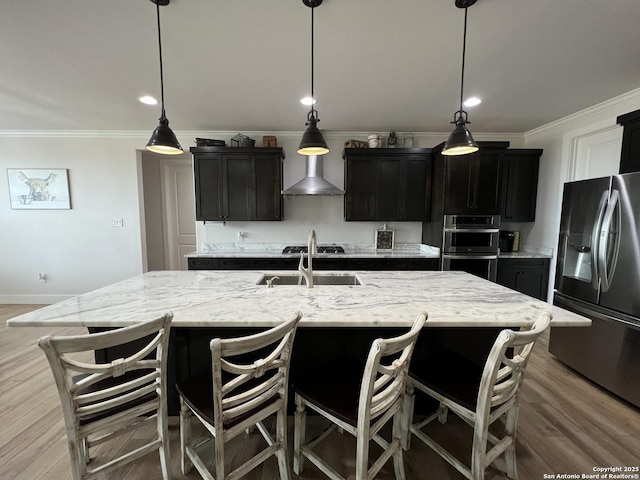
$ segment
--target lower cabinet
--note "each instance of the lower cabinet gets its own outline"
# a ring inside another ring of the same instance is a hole
[[[543,258],[499,258],[498,261],[496,282],[499,284],[539,299],[546,301],[549,276],[549,259]]]
[[[400,258],[396,259],[382,258],[341,258],[337,256],[329,257],[313,257],[313,268],[317,270],[352,270],[395,271],[399,270],[408,271],[417,271],[438,270],[439,258]],[[188,259],[188,270],[296,270],[299,263],[299,257],[275,258],[256,257],[250,258],[246,257],[240,258],[212,258],[193,257]]]

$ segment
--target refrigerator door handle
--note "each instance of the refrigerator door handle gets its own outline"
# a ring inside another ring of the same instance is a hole
[[[609,189],[602,192],[596,217],[591,234],[591,247],[590,251],[591,265],[591,278],[593,289],[597,291],[600,285],[599,260],[599,242],[600,234],[607,205],[609,194]]]
[[[619,250],[621,219],[619,190],[612,190],[611,196],[608,202],[607,207],[599,233],[600,237],[598,245],[598,269],[600,273],[601,283],[601,291],[605,292],[609,290],[617,262]],[[609,234],[614,221],[615,219],[615,230],[616,234],[614,239],[613,252],[610,264],[607,256],[607,252],[611,239]]]

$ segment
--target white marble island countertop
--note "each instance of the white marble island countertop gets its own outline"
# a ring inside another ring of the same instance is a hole
[[[304,314],[300,326],[331,327],[358,326],[409,326],[418,313],[425,311],[429,314],[428,327],[525,326],[545,310],[553,314],[552,326],[590,326],[589,319],[496,284],[463,272],[362,271],[357,273],[364,285],[318,285],[314,287],[277,285],[272,288],[256,285],[264,273],[276,276],[291,272],[227,271],[159,271],[146,273],[11,319],[7,326],[125,326],[172,311],[174,327],[223,326],[272,326],[299,310]]]

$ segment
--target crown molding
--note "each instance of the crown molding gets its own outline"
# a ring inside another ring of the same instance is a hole
[[[640,105],[640,88],[639,88],[626,93],[587,108],[552,122],[526,132],[523,135],[525,139],[531,136],[539,135],[548,131],[556,130],[566,125],[586,117],[597,114],[608,109],[614,109],[631,102],[636,102]]]

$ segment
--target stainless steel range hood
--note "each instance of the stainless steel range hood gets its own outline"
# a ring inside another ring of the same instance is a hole
[[[287,189],[282,191],[282,194],[291,196],[302,195],[327,196],[340,195],[344,195],[345,192],[332,184],[323,178],[323,160],[322,156],[311,155],[306,157],[306,176],[301,180]]]

